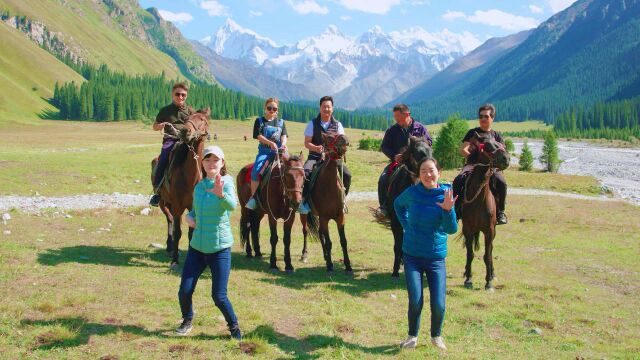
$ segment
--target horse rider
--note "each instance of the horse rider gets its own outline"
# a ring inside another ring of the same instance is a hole
[[[377,218],[384,218],[388,217],[388,211],[386,202],[388,185],[389,169],[393,164],[402,162],[402,152],[409,142],[409,137],[412,136],[422,138],[431,146],[432,140],[426,127],[418,121],[411,117],[409,107],[405,104],[398,104],[393,107],[393,115],[396,123],[388,128],[385,132],[381,145],[381,151],[389,158],[389,162],[385,167],[380,175],[378,182],[378,191],[379,207],[376,212]]]
[[[464,184],[465,174],[468,174],[473,167],[478,161],[478,151],[471,151],[471,139],[477,134],[490,137],[504,146],[505,144],[503,138],[499,133],[492,129],[492,124],[495,118],[496,110],[494,105],[490,104],[484,104],[478,109],[479,127],[469,130],[462,141],[463,143],[460,149],[460,154],[466,158],[466,162],[465,166],[459,175],[454,180],[453,186],[456,194],[462,194]],[[508,221],[505,212],[507,189],[506,179],[501,171],[496,170],[490,179],[490,188],[496,200],[497,214],[497,225],[507,224]]]
[[[309,154],[304,166],[306,179],[309,179],[314,166],[323,159],[325,148],[324,150],[322,134],[344,135],[345,133],[343,126],[333,115],[333,108],[334,102],[332,96],[324,96],[319,100],[320,111],[316,118],[315,118],[308,123],[304,131],[304,146],[309,150]],[[348,194],[351,181],[351,174],[347,167],[343,165],[343,183],[345,187],[345,193]],[[298,209],[301,214],[308,214],[311,209],[306,199],[303,199]],[[309,191],[308,186],[306,182],[304,196],[308,195]]]
[[[253,131],[253,138],[259,140],[258,151],[251,173],[251,196],[245,206],[254,211],[257,207],[257,202],[255,198],[255,194],[259,186],[260,175],[265,165],[271,163],[281,149],[286,151],[287,132],[284,120],[278,118],[278,111],[279,101],[275,98],[270,98],[265,101],[265,115],[255,120]]]
[[[164,130],[164,134],[161,152],[156,166],[155,175],[153,180],[154,194],[151,198],[149,204],[157,207],[160,201],[159,187],[169,160],[169,156],[176,142],[178,133],[184,126],[189,117],[194,111],[191,107],[186,105],[186,101],[189,89],[187,83],[179,82],[173,85],[172,90],[172,103],[166,106],[160,110],[153,125],[153,130],[157,131]]]

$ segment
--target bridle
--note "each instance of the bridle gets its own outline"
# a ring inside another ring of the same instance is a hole
[[[298,189],[295,187],[288,187],[285,180],[285,174],[290,172],[292,170],[297,171],[301,171],[304,177],[304,166],[288,166],[285,161],[284,166],[280,160],[281,154],[277,152],[274,164],[272,166],[272,175],[273,173],[273,169],[277,167],[280,170],[277,176],[273,174],[269,179],[269,183],[266,184],[267,198],[267,209],[270,216],[278,223],[278,220],[273,213],[270,202],[269,203],[270,182],[272,178],[279,178],[281,183],[283,203],[286,205],[286,200],[290,200],[289,194],[302,193],[303,189]],[[283,224],[287,222],[296,211],[289,205],[289,213],[286,219],[283,220]]]

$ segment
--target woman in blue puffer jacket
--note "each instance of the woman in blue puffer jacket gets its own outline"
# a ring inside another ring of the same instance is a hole
[[[426,274],[430,295],[431,321],[431,343],[441,350],[447,350],[441,335],[444,318],[445,309],[446,277],[445,258],[447,254],[447,236],[458,231],[454,206],[455,201],[450,184],[439,184],[440,170],[435,159],[427,157],[419,165],[419,182],[405,190],[394,202],[394,208],[404,231],[403,242],[403,251],[404,269],[409,299],[408,319],[409,325],[408,338],[400,344],[404,348],[416,348],[420,322],[420,317],[423,305],[423,274]]]

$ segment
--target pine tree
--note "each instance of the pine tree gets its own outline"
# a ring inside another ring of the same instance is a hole
[[[544,139],[544,143],[540,160],[545,166],[546,171],[551,172],[557,172],[562,161],[559,158],[559,152],[558,148],[557,139],[553,131],[548,131],[545,135]]]
[[[461,142],[468,130],[468,123],[456,115],[454,115],[448,119],[446,123],[439,132],[433,147],[435,157],[443,169],[451,169],[458,168],[464,165],[464,157],[458,153]]]
[[[531,171],[533,167],[533,155],[530,149],[528,144],[528,140],[525,140],[519,160],[519,166],[521,171]]]

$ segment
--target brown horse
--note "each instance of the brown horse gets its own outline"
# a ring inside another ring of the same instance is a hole
[[[402,162],[394,173],[389,179],[387,198],[387,207],[389,215],[389,222],[382,224],[390,226],[394,239],[394,260],[392,276],[399,277],[399,270],[402,258],[403,232],[402,226],[397,218],[393,204],[396,198],[405,190],[416,182],[418,175],[418,164],[421,159],[432,156],[432,150],[428,142],[421,138],[410,136],[408,145],[402,153]]]
[[[206,108],[191,114],[177,137],[178,141],[169,159],[169,164],[173,164],[170,170],[168,186],[163,184],[160,189],[161,200],[159,206],[165,215],[168,225],[167,252],[171,254],[171,267],[176,268],[179,263],[179,242],[182,234],[181,225],[181,217],[186,209],[192,210],[193,192],[195,185],[203,178],[201,161],[205,140],[208,136],[210,108]],[[189,228],[188,238],[192,237],[193,229]],[[154,158],[153,167],[156,160]]]
[[[295,212],[301,202],[304,183],[303,155],[295,156],[282,156],[278,153],[272,168],[268,183],[263,185],[257,194],[260,207],[254,211],[245,207],[251,195],[250,183],[247,179],[250,172],[252,164],[246,166],[237,174],[236,181],[241,209],[240,228],[242,245],[246,247],[247,257],[252,257],[252,242],[256,257],[261,257],[259,238],[259,227],[264,214],[268,216],[270,231],[271,254],[270,259],[270,269],[278,270],[276,258],[276,247],[278,240],[277,227],[278,219],[284,219],[284,253],[285,271],[291,274],[294,270],[291,261],[290,249],[291,239],[291,229],[295,220]]]
[[[474,249],[479,250],[479,238],[480,232],[484,233],[485,247],[484,260],[486,267],[486,279],[485,290],[494,291],[493,281],[494,277],[493,256],[492,257],[493,241],[496,235],[495,227],[497,222],[496,215],[496,201],[490,189],[490,179],[496,169],[505,170],[509,165],[510,157],[504,146],[492,138],[481,136],[477,133],[470,141],[472,151],[478,151],[478,163],[474,165],[471,173],[466,176],[463,193],[459,199],[462,224],[462,235],[465,239],[464,245],[467,251],[467,257],[465,269],[465,288],[473,288],[472,277],[472,269],[471,265],[474,257]]]
[[[303,227],[304,247],[306,251],[307,236],[310,232],[311,236],[320,240],[328,273],[333,271],[333,263],[331,257],[332,244],[329,233],[328,223],[330,219],[336,222],[343,252],[343,259],[346,274],[352,274],[353,272],[348,254],[345,231],[346,189],[342,180],[342,166],[349,142],[345,135],[322,134],[325,152],[323,160],[314,171],[318,171],[317,178],[313,187],[310,191],[308,196],[312,206],[312,213],[300,216]]]

